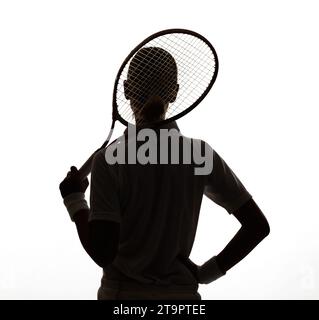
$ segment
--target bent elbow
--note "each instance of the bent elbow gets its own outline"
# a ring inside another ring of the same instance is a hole
[[[251,236],[252,237],[258,242],[262,241],[263,239],[269,235],[270,231],[270,227],[268,222],[266,218],[262,217],[264,218],[256,220],[250,222],[250,223],[243,226],[243,228],[247,230]]]
[[[269,235],[270,231],[270,226],[266,218],[265,220],[264,218],[263,222],[259,223],[257,230],[258,228],[258,234],[261,239],[261,240],[265,238]]]

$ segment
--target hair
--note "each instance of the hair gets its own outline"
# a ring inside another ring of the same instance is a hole
[[[129,97],[136,118],[140,118],[148,122],[156,121],[165,115],[167,105],[175,100],[177,91],[177,66],[175,60],[172,55],[162,48],[156,47],[147,47],[139,50],[130,62],[127,79],[128,84],[127,87],[128,94],[125,94]]]

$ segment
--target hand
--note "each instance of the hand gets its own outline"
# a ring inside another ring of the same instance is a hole
[[[188,258],[182,257],[184,256],[179,255],[178,257],[186,266],[191,272],[199,284],[198,271],[200,267],[197,265],[192,261]]]
[[[67,174],[67,175],[64,180],[60,183],[59,187],[62,197],[64,198],[72,193],[80,192],[84,193],[86,190],[89,184],[88,178],[87,177],[83,180],[80,179],[78,175],[78,171],[76,167],[72,166],[70,171]]]

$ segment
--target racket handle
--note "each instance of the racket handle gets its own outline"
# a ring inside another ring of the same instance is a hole
[[[88,159],[81,167],[78,171],[78,172],[80,179],[84,180],[90,173],[91,172],[93,159],[96,153],[107,146],[109,142],[113,132],[115,123],[115,119],[113,119],[111,127],[107,138],[100,148],[97,149]]]
[[[90,174],[92,166],[93,159],[96,153],[96,152],[100,150],[100,148],[96,150],[87,160],[81,167],[78,171],[79,177],[83,180]]]

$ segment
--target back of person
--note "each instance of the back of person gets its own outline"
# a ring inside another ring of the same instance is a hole
[[[95,212],[104,212],[103,218],[110,219],[121,223],[121,229],[118,253],[114,260],[104,271],[102,286],[107,287],[114,285],[114,281],[120,281],[125,284],[133,285],[132,289],[137,288],[142,292],[148,289],[157,291],[162,288],[166,292],[176,292],[194,294],[198,297],[198,281],[190,269],[184,262],[190,255],[194,241],[198,222],[203,193],[230,212],[238,208],[251,197],[239,180],[219,155],[204,141],[185,137],[179,131],[177,125],[174,123],[155,130],[157,139],[155,157],[151,155],[149,150],[147,159],[139,159],[144,152],[139,153],[145,142],[136,141],[136,137],[125,139],[118,138],[118,145],[113,144],[105,151],[99,153],[94,162],[95,175],[99,172],[100,179],[105,181],[105,186],[99,188],[105,192],[101,197],[103,209],[99,210],[99,202],[97,198],[91,199],[92,219],[97,218]],[[118,163],[110,164],[115,151],[121,142],[125,146],[124,159]],[[128,152],[135,152],[136,161],[130,164],[128,160]],[[108,211],[105,208],[105,200],[108,194],[114,195],[107,200]],[[154,151],[150,142],[147,146]],[[163,142],[172,141],[168,146]],[[163,163],[163,158],[168,159],[167,163]],[[98,193],[94,189],[93,183],[93,195]],[[154,163],[144,163],[149,160]]]
[[[94,161],[101,164],[101,174],[105,171],[111,171],[110,176],[117,180],[119,212],[117,216],[112,213],[115,221],[121,222],[121,233],[118,253],[114,261],[104,272],[104,279],[117,280],[146,285],[144,288],[155,286],[187,292],[196,292],[198,288],[198,282],[192,273],[179,257],[189,257],[195,236],[204,186],[203,176],[194,174],[195,164],[192,158],[190,163],[183,163],[183,150],[186,150],[185,145],[191,146],[192,139],[182,136],[175,123],[172,125],[162,126],[161,131],[155,130],[157,136],[156,157],[156,163],[141,164],[139,160],[132,164],[127,163],[127,156],[124,164],[107,164],[107,151],[101,152]],[[109,178],[105,177],[106,184],[104,189],[107,194],[109,188],[113,188]],[[132,146],[132,139],[125,140],[125,154]],[[172,163],[173,157],[171,153],[177,151],[178,163]],[[168,149],[164,149],[163,139],[171,142]],[[161,163],[161,156],[167,154],[168,163]],[[143,143],[137,141],[136,154]],[[178,145],[174,144],[178,140]]]

